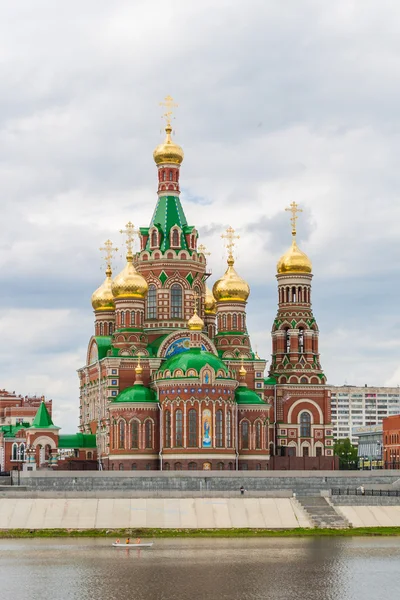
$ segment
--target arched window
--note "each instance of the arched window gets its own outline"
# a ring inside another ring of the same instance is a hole
[[[131,321],[131,327],[135,327],[136,323],[135,322],[135,311],[131,311],[131,317],[130,315]]]
[[[131,446],[134,450],[139,448],[139,423],[137,420],[133,420],[131,424]]]
[[[14,461],[18,460],[18,447],[16,443],[14,443],[12,447],[12,460]]]
[[[258,463],[256,465],[256,470],[261,470],[261,465],[262,464]]]
[[[124,466],[121,462],[119,465],[119,469],[120,471],[124,470]]]
[[[255,432],[255,441],[256,449],[261,449],[261,424],[258,420],[256,423]]]
[[[145,423],[145,448],[149,449],[153,447],[152,423],[150,419],[149,418]]]
[[[100,336],[103,336],[103,323],[100,323]]]
[[[296,289],[294,286],[292,289],[292,302],[296,303]]]
[[[124,311],[121,311],[120,315],[121,321],[121,326],[124,326],[125,324],[125,315]]]
[[[197,470],[197,463],[195,462],[189,462],[188,466],[188,470]]]
[[[224,470],[224,463],[222,462],[218,462],[217,465],[217,470]]]
[[[180,245],[180,235],[178,230],[176,229],[175,228],[172,232],[171,246],[174,247],[179,247]]]
[[[158,232],[155,230],[153,230],[151,236],[151,246],[152,248],[156,248],[158,245]]]
[[[171,288],[171,318],[182,318],[182,287],[178,284],[174,284]]]
[[[166,462],[163,467],[165,471],[166,470],[169,471],[170,469],[170,463]]]
[[[304,353],[304,329],[305,328],[301,327],[299,329],[298,339],[299,347],[299,353]]]
[[[235,312],[232,317],[232,327],[235,331],[237,328],[237,315]]]
[[[162,180],[165,181],[166,181],[166,173],[165,169],[162,173]]]
[[[311,437],[311,415],[307,412],[303,411],[300,415],[300,437]]]
[[[148,289],[147,304],[147,318],[150,319],[156,319],[157,317],[157,292],[156,287],[154,284],[150,284]]]
[[[191,447],[197,447],[197,413],[195,409],[190,409],[188,414],[189,424],[189,433],[188,446]]]
[[[87,459],[90,459],[88,460],[92,459],[92,452],[88,452],[87,455]]]
[[[178,408],[175,412],[175,446],[178,447],[183,447],[183,438],[182,417],[182,410]]]
[[[182,470],[182,463],[178,462],[176,462],[175,465],[175,470]]]
[[[290,352],[290,339],[289,328],[286,328],[285,331],[285,352],[288,353]]]
[[[18,457],[20,461],[25,461],[25,444],[23,443],[21,443],[19,447],[19,457]]]
[[[249,449],[249,425],[248,421],[243,421],[241,424],[241,438],[242,446],[241,444],[242,449]]]
[[[170,169],[169,174],[169,181],[173,181],[173,173]]]
[[[222,325],[223,329],[225,329],[226,331],[227,323],[227,316],[224,314],[222,317]]]
[[[109,326],[109,335],[112,335],[113,331],[113,325],[110,321]]]
[[[230,462],[228,464],[228,470],[233,470],[233,464],[234,463]]]
[[[170,448],[171,446],[171,414],[169,410],[167,410],[165,414],[165,447]]]
[[[223,413],[221,409],[218,409],[216,413],[216,447],[219,448],[223,447]]]
[[[118,437],[119,441],[119,448],[124,448],[125,446],[125,423],[122,419],[121,421],[120,419],[118,427],[119,431]]]
[[[227,447],[231,449],[232,443],[232,417],[231,412],[232,411],[228,410],[226,418],[226,431]]]

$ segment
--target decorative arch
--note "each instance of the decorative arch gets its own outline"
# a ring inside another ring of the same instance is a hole
[[[288,422],[291,424],[294,410],[300,405],[306,405],[301,410],[309,410],[312,416],[312,423],[314,423],[314,418],[313,414],[311,410],[307,408],[306,404],[313,406],[316,410],[318,414],[319,418],[319,422],[321,425],[324,421],[322,411],[319,405],[313,400],[305,398],[306,399],[299,399],[293,403],[288,412]]]

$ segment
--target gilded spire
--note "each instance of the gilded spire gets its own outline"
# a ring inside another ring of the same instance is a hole
[[[244,366],[244,360],[242,355],[241,360],[241,366],[239,372],[240,377],[243,378],[246,376],[247,372]]]
[[[200,316],[198,314],[198,304],[197,306],[199,296],[198,296],[197,292],[193,292],[194,302],[194,312],[192,316],[188,321],[188,327],[190,331],[202,331],[204,327],[204,323]]]
[[[165,133],[166,131],[166,137],[163,143],[156,147],[153,154],[153,158],[157,165],[164,164],[176,164],[180,165],[183,161],[184,155],[182,148],[174,142],[171,139],[172,128],[171,123],[173,111],[172,109],[178,106],[173,100],[172,96],[168,96],[159,104],[167,109],[163,116],[166,122]]]
[[[137,364],[135,368],[135,372],[136,376],[135,381],[135,385],[138,384],[138,385],[142,384],[142,379],[143,367],[141,366],[140,359],[140,354],[138,354],[138,360]]]
[[[296,232],[297,234],[296,222],[298,218],[297,213],[302,212],[302,209],[298,209],[298,203],[292,202],[289,207],[284,210],[292,213],[291,219],[290,219],[292,227],[292,244],[288,251],[279,259],[277,266],[277,270],[278,274],[297,273],[311,273],[312,269],[312,264],[307,255],[298,248],[296,241]]]

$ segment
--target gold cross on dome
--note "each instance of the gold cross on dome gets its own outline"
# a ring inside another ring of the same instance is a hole
[[[222,234],[221,237],[222,238],[227,240],[225,247],[227,248],[229,257],[231,257],[235,244],[234,240],[236,239],[240,239],[240,235],[235,235],[235,231],[230,225],[226,231],[226,234]]]
[[[131,253],[132,251],[134,236],[140,232],[134,227],[133,223],[129,221],[125,226],[125,230],[120,230],[120,234],[125,234],[127,238],[126,240],[126,244],[128,252]]]
[[[290,220],[291,221],[292,229],[292,235],[295,236],[296,234],[296,222],[298,218],[297,213],[303,212],[301,208],[300,210],[297,203],[293,201],[288,208],[285,208],[285,211],[291,212],[292,216]]]
[[[194,307],[194,314],[197,314],[198,312],[198,305],[199,295],[196,290],[193,291]]]
[[[200,253],[201,253],[206,256],[210,256],[211,253],[207,251],[206,252],[206,247],[202,244],[201,243],[198,247],[199,254]]]
[[[165,107],[167,110],[163,115],[166,121],[167,126],[171,126],[171,118],[173,113],[172,109],[178,107],[178,104],[175,103],[170,95],[166,96],[168,97],[165,97],[164,101],[159,103],[159,105]]]
[[[100,251],[105,253],[104,259],[108,268],[111,268],[113,253],[118,251],[118,248],[113,248],[113,244],[109,239],[104,242],[104,247],[99,248]]]

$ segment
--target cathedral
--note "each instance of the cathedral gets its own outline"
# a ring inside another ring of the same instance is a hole
[[[96,434],[98,457],[103,469],[118,470],[262,470],[278,468],[334,468],[329,392],[320,362],[318,343],[318,327],[311,308],[312,268],[310,260],[296,245],[297,204],[291,203],[292,244],[277,264],[278,308],[272,327],[272,357],[268,374],[265,361],[253,350],[246,322],[247,305],[250,293],[249,285],[239,274],[234,258],[235,232],[230,226],[223,236],[227,252],[227,269],[210,288],[205,248],[199,242],[196,227],[188,224],[180,198],[180,169],[184,156],[182,148],[173,140],[170,115],[168,111],[165,141],[154,149],[153,157],[157,168],[158,197],[150,225],[137,229],[129,220],[123,232],[126,237],[126,263],[121,272],[113,276],[112,259],[115,248],[110,240],[105,241],[106,278],[92,296],[94,315],[94,334],[89,341],[86,365],[79,370],[80,388],[80,432],[86,434]],[[140,249],[134,252],[134,238],[139,237]],[[165,104],[170,108],[172,99],[168,97]]]

